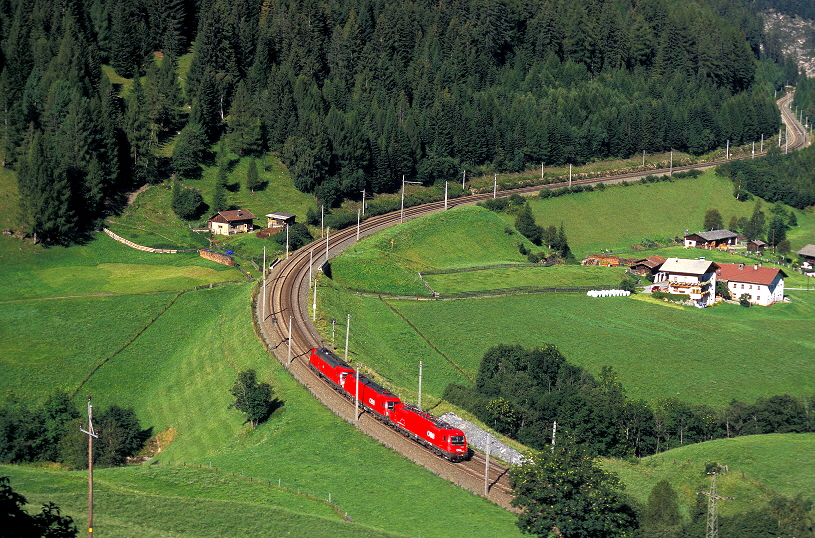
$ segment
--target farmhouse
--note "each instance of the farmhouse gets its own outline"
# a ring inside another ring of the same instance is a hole
[[[292,214],[284,213],[270,213],[266,214],[267,220],[267,228],[282,228],[286,226],[290,226],[294,224],[296,215]]]
[[[250,212],[246,210],[230,210],[226,211],[220,211],[215,215],[208,219],[208,227],[213,234],[230,235],[238,233],[245,233],[253,230],[253,223],[254,215]]]
[[[691,301],[698,307],[702,308],[708,306],[714,302],[715,298],[716,272],[718,265],[713,262],[702,259],[694,260],[675,258],[668,258],[662,265],[654,282],[667,282],[667,292],[673,294],[686,294]]]
[[[726,248],[730,246],[736,246],[738,243],[738,234],[724,229],[722,230],[712,230],[712,231],[689,234],[684,237],[684,243],[685,247],[691,247],[711,249],[716,248]]]
[[[763,267],[757,264],[751,266],[743,263],[735,264],[721,263],[716,273],[718,279],[725,281],[732,298],[738,299],[745,294],[749,296],[748,300],[753,304],[766,306],[783,300],[784,294],[784,278],[788,276],[782,269]]]
[[[815,245],[809,244],[795,252],[802,258],[802,268],[809,269],[815,268]]]
[[[647,258],[640,259],[629,265],[629,269],[631,273],[637,274],[645,276],[654,275],[659,271],[659,269],[666,260],[666,258],[659,256],[651,256]]]

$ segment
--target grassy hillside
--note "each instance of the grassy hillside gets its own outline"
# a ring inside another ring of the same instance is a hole
[[[678,448],[634,462],[607,460],[602,464],[606,469],[617,473],[626,485],[626,491],[641,503],[645,503],[652,488],[660,479],[667,479],[677,492],[680,506],[686,517],[699,492],[709,490],[710,478],[704,474],[706,461],[728,466],[729,471],[717,478],[717,490],[720,495],[735,498],[719,503],[721,515],[727,515],[752,509],[757,504],[766,502],[776,493],[791,497],[800,492],[811,496],[815,471],[815,434],[773,434],[712,441]]]
[[[544,226],[564,224],[570,247],[578,258],[607,249],[612,250],[627,250],[646,239],[661,240],[684,235],[685,230],[701,231],[706,210],[719,209],[726,228],[732,216],[750,218],[756,201],[739,202],[732,195],[732,182],[710,170],[695,179],[679,179],[672,182],[634,183],[627,187],[620,186],[596,192],[573,194],[550,199],[530,198],[532,210],[538,224]],[[795,210],[799,226],[788,233],[794,251],[815,239],[815,214],[811,211],[803,212]],[[764,209],[767,214],[769,207],[764,203]],[[513,218],[506,216],[509,223]]]
[[[478,207],[466,207],[406,222],[402,225],[384,231],[361,241],[332,262],[332,278],[338,283],[348,287],[387,293],[428,295],[428,290],[419,279],[417,272],[432,269],[443,269],[507,263],[526,263],[526,258],[519,253],[517,244],[522,241],[529,246],[529,242],[505,225],[497,214]]]
[[[170,294],[109,297],[97,305],[92,298],[46,302],[61,305],[32,310],[3,336],[17,349],[26,349],[31,340],[37,342],[48,370],[35,361],[35,349],[27,355],[3,354],[3,369],[14,374],[3,378],[0,389],[25,388],[21,395],[33,403],[53,388],[61,370],[72,387],[96,368],[100,357],[109,357],[80,389],[77,400],[92,394],[98,411],[114,404],[134,407],[143,425],[162,437],[164,449],[153,461],[163,463],[192,463],[287,486],[326,499],[330,493],[335,504],[361,526],[349,531],[336,523],[314,525],[313,537],[329,534],[365,535],[392,532],[405,535],[444,536],[463,531],[472,536],[516,535],[513,515],[435,476],[361,434],[329,412],[272,360],[257,340],[249,322],[252,285],[247,283],[181,294],[158,318],[153,314],[172,300]],[[109,511],[99,507],[97,527],[114,529],[113,535],[132,535],[134,529],[144,530],[144,535],[158,535],[166,523],[181,533],[211,537],[236,520],[221,515],[230,506],[247,518],[247,533],[262,535],[298,534],[301,524],[311,528],[310,518],[324,518],[325,507],[303,508],[304,517],[286,512],[297,500],[278,501],[272,494],[234,500],[227,492],[237,486],[220,485],[214,499],[208,493],[198,494],[196,484],[210,480],[201,474],[188,478],[157,478],[178,483],[168,492],[150,490],[152,480],[130,469],[113,469],[103,472],[103,495]],[[252,431],[239,412],[229,408],[232,398],[228,392],[238,371],[255,367],[260,378],[272,384],[282,405],[267,423]],[[82,473],[63,473],[39,479],[51,485],[44,492],[79,511],[83,501],[78,491]],[[40,337],[24,323],[37,315],[40,327],[59,327],[53,336]],[[439,520],[425,517],[437,507],[451,503],[458,509]],[[146,506],[161,508],[127,516],[124,508],[143,499]],[[187,514],[202,503],[208,508],[195,519]],[[387,506],[412,506],[411,510],[387,510]],[[137,338],[122,349],[118,348],[140,330]],[[165,501],[172,496],[182,497],[168,506]],[[252,520],[252,509],[266,515]],[[81,338],[94,330],[99,338]],[[22,485],[19,491],[26,492],[37,487]],[[133,313],[130,326],[122,321]],[[149,469],[165,469],[164,465],[153,465]],[[69,313],[83,310],[81,318]]]
[[[188,536],[195,537],[252,536],[356,537],[361,535],[377,537],[402,535],[344,520],[327,502],[284,490],[242,477],[212,470],[187,467],[136,466],[123,469],[97,469],[94,473],[94,533],[109,537],[165,537]],[[27,498],[29,513],[37,512],[41,504],[54,501],[63,512],[73,518],[81,534],[87,521],[87,474],[30,467],[0,465],[0,475],[10,476],[12,487]]]

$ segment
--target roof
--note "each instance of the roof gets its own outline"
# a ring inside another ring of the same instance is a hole
[[[732,282],[741,282],[753,284],[765,285],[770,286],[780,273],[782,278],[789,276],[782,269],[746,264],[737,264],[723,263],[719,265],[719,271],[717,271],[717,277],[722,280],[726,280]]]
[[[758,239],[755,239],[747,242],[748,245],[751,244],[758,246],[764,246],[766,247],[767,245],[768,244],[763,241]]]
[[[215,215],[208,220],[212,220],[219,216],[227,222],[243,221],[247,220],[251,220],[255,218],[253,214],[246,210],[242,210],[228,210],[220,211]]]
[[[708,260],[693,260],[677,258],[669,258],[662,264],[661,271],[668,273],[678,273],[698,275],[702,275],[716,268],[717,264]]]
[[[639,265],[643,265],[649,268],[653,269],[663,264],[666,260],[666,258],[659,256],[651,256],[646,258],[637,260],[630,265],[634,266]]]
[[[724,239],[737,238],[738,234],[734,232],[724,229],[719,230],[715,230],[704,232],[699,232],[695,234],[690,234],[685,237],[689,237],[695,235],[707,241],[719,241]]]
[[[287,220],[296,216],[295,214],[284,213],[280,212],[282,213],[272,213],[266,214],[266,217],[270,218],[283,220]]]
[[[800,249],[800,250],[796,251],[796,254],[803,256],[811,257],[815,257],[815,245],[809,244]]]

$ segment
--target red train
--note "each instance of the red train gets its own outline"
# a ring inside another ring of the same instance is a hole
[[[441,419],[410,404],[403,402],[395,395],[361,374],[357,383],[354,369],[327,348],[313,348],[310,355],[309,364],[320,376],[327,380],[339,391],[353,401],[357,392],[361,405],[378,419],[393,427],[403,434],[426,446],[449,461],[458,462],[467,458],[469,451],[464,433]]]

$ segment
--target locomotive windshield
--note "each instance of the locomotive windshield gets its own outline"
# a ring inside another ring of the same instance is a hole
[[[451,436],[451,444],[456,445],[463,445],[464,443],[464,436]]]

